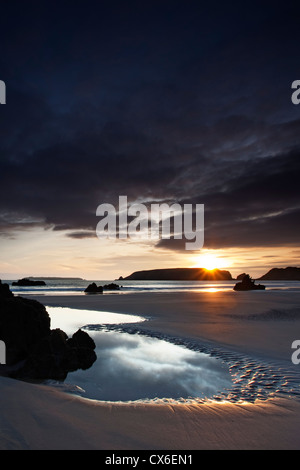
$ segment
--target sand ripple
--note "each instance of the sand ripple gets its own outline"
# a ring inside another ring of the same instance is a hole
[[[249,402],[253,403],[257,400],[265,400],[275,397],[292,397],[300,400],[300,371],[291,363],[275,361],[267,361],[262,358],[255,358],[232,351],[216,345],[207,344],[188,338],[183,338],[155,332],[142,328],[140,324],[120,325],[86,325],[83,329],[100,331],[101,330],[125,332],[131,334],[136,334],[149,336],[164,340],[174,344],[183,346],[191,350],[207,354],[220,360],[228,367],[232,380],[232,387],[211,399],[218,401],[243,402]],[[191,399],[173,400],[169,400],[158,399],[153,401],[164,402],[177,401],[200,403],[207,401],[206,399],[191,397]]]

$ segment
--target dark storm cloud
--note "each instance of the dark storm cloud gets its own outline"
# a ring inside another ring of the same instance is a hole
[[[212,193],[200,194],[194,198],[183,202],[196,204],[203,200],[205,204],[205,236],[204,247],[211,248],[245,246],[254,246],[297,245],[299,241],[300,217],[299,190],[300,160],[300,151],[283,154],[267,158],[241,162],[238,176],[227,180],[223,190]],[[185,240],[174,240],[161,240],[157,246],[183,251]]]
[[[291,82],[297,78],[298,31],[296,6],[287,2],[280,6],[265,2],[214,7],[196,2],[155,2],[142,6],[135,2],[126,2],[72,3],[64,1],[47,9],[48,2],[32,3],[15,11],[9,3],[3,15],[1,32],[3,47],[0,59],[1,77],[7,84],[7,104],[1,107],[0,178],[0,223],[2,235],[37,226],[58,230],[69,229],[71,237],[80,239],[92,235],[97,223],[95,213],[98,205],[104,202],[117,204],[119,195],[127,195],[129,200],[205,203],[205,247],[213,247],[297,243],[299,188],[300,108],[291,104]],[[180,250],[180,241],[164,240],[158,245]]]

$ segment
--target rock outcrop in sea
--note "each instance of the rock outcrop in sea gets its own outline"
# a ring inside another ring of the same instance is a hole
[[[95,282],[89,284],[85,290],[84,291],[85,293],[90,294],[102,294],[103,292],[103,287],[101,286],[97,286]]]
[[[24,287],[31,286],[46,286],[46,283],[43,281],[37,280],[33,280],[26,278],[24,278],[14,282],[12,282],[13,287],[14,286],[26,286]]]
[[[245,274],[243,277],[241,282],[236,283],[233,289],[236,291],[240,291],[257,290],[265,290],[265,286],[260,284],[256,285],[255,283],[248,274]]]
[[[120,290],[120,286],[118,284],[112,283],[108,283],[110,284],[105,284],[103,287],[104,290]]]
[[[69,372],[79,369],[88,369],[96,361],[95,344],[92,338],[85,332],[79,329],[70,339],[65,332],[60,329],[51,329],[50,325],[51,321],[45,306],[35,300],[16,296],[11,292],[8,285],[0,283],[0,340],[4,341],[6,349],[6,365],[0,365],[0,374],[19,379],[25,379],[41,380],[45,379],[64,380]]]
[[[102,294],[104,290],[111,290],[115,291],[116,290],[120,290],[120,286],[114,283],[106,284],[102,286],[96,286],[98,285],[94,282],[90,284],[87,287],[84,291],[85,293],[92,294],[98,294],[98,293]]]

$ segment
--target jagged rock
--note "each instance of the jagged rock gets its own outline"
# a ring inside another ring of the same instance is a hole
[[[83,291],[86,293],[93,293],[91,294],[98,293],[103,293],[103,287],[101,286],[97,286],[96,283],[92,282],[94,283],[89,284],[87,288]]]
[[[69,368],[74,367],[76,368],[74,370],[79,369],[79,368],[84,370],[89,368],[96,359],[96,354],[94,350],[96,346],[92,338],[85,332],[80,329],[75,333],[73,334],[72,338],[67,340],[67,345],[71,350],[70,356],[68,360],[69,364],[68,363]]]
[[[78,369],[88,369],[94,363],[97,358],[95,351],[95,344],[88,334],[79,329],[69,340],[65,333],[59,329],[51,330],[50,335],[44,338],[37,344],[24,365],[18,372],[18,377],[27,378],[33,377],[36,379],[47,379],[64,380],[67,376],[68,372],[74,371]]]
[[[104,290],[120,290],[120,286],[114,283],[106,284],[102,286],[97,286],[95,282],[94,282],[90,284],[89,284],[87,288],[83,291],[86,293],[91,294],[95,294],[100,293],[102,294]]]
[[[9,298],[14,297],[14,294],[10,291],[9,286],[8,284],[2,284],[2,282],[0,279],[0,298]]]
[[[266,286],[262,285],[255,285],[255,283],[248,274],[245,274],[243,277],[242,282],[236,283],[233,289],[236,291],[258,290],[264,290]]]
[[[9,366],[27,358],[32,348],[44,337],[50,334],[50,318],[44,306],[35,300],[27,299],[20,297],[14,297],[0,296],[0,339],[4,341],[6,346],[6,362]]]
[[[0,374],[19,379],[47,379],[64,380],[69,372],[79,369],[87,369],[94,363],[97,357],[95,351],[95,343],[86,332],[78,330],[70,339],[63,330],[50,328],[50,318],[44,306],[37,301],[14,296],[0,280],[0,340],[4,341],[6,348],[6,365],[0,365]]]
[[[17,372],[17,378],[53,379],[58,380],[63,380],[66,378],[68,371],[65,364],[61,364],[65,355],[67,346],[66,345],[67,336],[61,329],[56,329],[49,332],[50,334],[42,338],[33,348],[24,364]]]
[[[111,284],[107,284],[103,286],[103,289],[106,290],[120,290],[120,286],[114,283],[109,283]]]

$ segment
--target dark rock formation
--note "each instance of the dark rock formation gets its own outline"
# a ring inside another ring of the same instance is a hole
[[[252,280],[248,274],[245,274],[243,277],[242,282],[236,283],[233,289],[236,291],[240,291],[257,290],[264,290],[265,288],[265,286],[258,284],[260,285],[255,285],[254,281]]]
[[[19,379],[49,379],[64,380],[69,372],[79,368],[87,369],[96,361],[95,344],[88,334],[79,330],[70,338],[60,329],[50,330],[50,318],[44,306],[35,300],[16,297],[10,292],[7,285],[0,282],[0,340],[4,341],[6,348],[6,365],[0,365],[0,374]]]
[[[84,370],[89,368],[92,361],[92,363],[96,360],[96,356],[94,351],[95,347],[95,344],[92,338],[85,332],[79,329],[76,333],[73,334],[72,338],[67,340],[67,344],[68,348],[71,348],[69,358],[69,368],[73,367],[72,371],[73,370],[77,370],[79,368]]]
[[[86,293],[90,294],[103,293],[103,287],[101,286],[97,286],[96,283],[92,282],[94,283],[89,284],[87,288],[83,291]]]
[[[97,286],[96,283],[92,282],[84,291],[86,293],[91,294],[95,294],[100,293],[102,294],[104,290],[120,290],[120,286],[114,283],[106,284],[103,286]]]
[[[43,281],[37,281],[26,278],[24,278],[12,283],[13,286],[44,286],[47,284]]]
[[[32,348],[44,337],[50,334],[50,318],[44,306],[37,301],[20,297],[14,297],[0,296],[0,339],[4,341],[6,346],[6,359],[7,365],[13,365],[20,361],[26,360]]]
[[[171,268],[169,269],[159,269],[143,271],[139,271],[135,272],[128,276],[123,279],[126,280],[176,280],[180,281],[209,280],[232,280],[231,273],[228,271],[216,269],[210,271],[203,268]]]
[[[243,274],[239,274],[236,279],[239,280],[243,280],[244,276],[246,276],[246,273],[241,273]]]
[[[8,284],[2,284],[2,282],[0,279],[0,299],[3,298],[9,298],[14,297],[14,294],[10,291],[9,286]]]
[[[120,290],[120,286],[114,283],[109,283],[111,284],[107,284],[103,286],[103,289],[106,290]]]
[[[300,268],[298,267],[287,267],[285,268],[274,268],[272,269],[264,275],[259,278],[259,280],[290,280],[295,280],[300,281]]]
[[[67,335],[60,329],[51,330],[50,335],[41,339],[31,353],[23,366],[18,371],[18,377],[21,378],[49,379],[64,380],[67,376],[68,372],[74,371],[78,369],[88,369],[96,361],[95,345],[93,341],[86,332],[79,330],[73,334],[72,338],[68,339]]]

